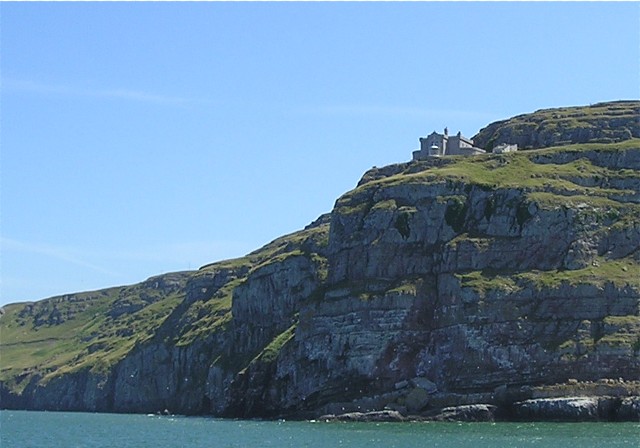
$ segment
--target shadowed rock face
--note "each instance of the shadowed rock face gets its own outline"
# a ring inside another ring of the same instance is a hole
[[[542,418],[562,414],[602,418],[606,403],[622,415],[634,415],[637,402],[625,395],[637,395],[640,376],[640,224],[640,140],[619,143],[570,146],[540,151],[405,163],[368,171],[355,189],[338,198],[334,210],[303,230],[281,238],[242,259],[219,262],[195,272],[161,275],[138,285],[8,306],[0,322],[7,337],[1,348],[13,364],[4,367],[0,395],[3,407],[130,412],[172,411],[177,413],[248,417],[298,416],[383,411],[428,415],[435,419],[492,418],[497,404],[518,418]],[[29,354],[24,334],[47,335],[54,342],[66,328],[73,329],[73,354],[64,366],[45,356],[32,365],[17,358],[13,343]],[[579,384],[562,391],[619,397],[613,402],[536,402],[535,387],[549,387],[556,383]],[[587,385],[602,378],[622,378],[619,386],[603,389]],[[477,404],[481,407],[463,407],[436,414],[435,409]]]

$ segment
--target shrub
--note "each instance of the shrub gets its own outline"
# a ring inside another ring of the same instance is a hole
[[[399,232],[403,239],[407,239],[410,234],[409,219],[409,213],[405,212],[401,212],[397,217],[395,221],[394,226]]]
[[[460,233],[464,227],[466,215],[468,207],[463,199],[459,198],[453,198],[449,203],[445,212],[445,221],[456,233]]]

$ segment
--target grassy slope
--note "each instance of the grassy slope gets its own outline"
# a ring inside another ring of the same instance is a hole
[[[556,108],[539,110],[533,113],[519,115],[509,119],[489,124],[473,137],[475,144],[480,147],[490,149],[499,142],[511,143],[525,140],[527,149],[540,147],[540,139],[547,142],[545,146],[585,142],[584,138],[593,137],[600,143],[609,143],[622,141],[633,137],[640,138],[640,122],[637,118],[640,114],[640,101],[614,101],[579,107],[572,107]]]
[[[590,150],[609,151],[624,151],[640,149],[640,139],[634,139],[623,142],[610,144],[581,144],[531,151],[494,155],[490,154],[472,157],[457,156],[451,158],[451,163],[435,167],[425,165],[423,170],[410,165],[397,174],[368,182],[342,196],[337,203],[338,210],[343,213],[351,213],[361,211],[365,208],[361,200],[367,190],[400,185],[420,185],[450,182],[468,185],[472,185],[491,190],[506,188],[524,189],[531,197],[547,200],[541,202],[552,203],[555,196],[559,204],[571,200],[571,196],[590,197],[589,202],[594,204],[598,203],[614,207],[627,207],[635,210],[637,205],[616,201],[610,199],[613,194],[627,195],[635,193],[631,190],[620,190],[599,186],[583,186],[593,179],[597,183],[601,180],[607,183],[612,179],[637,178],[638,174],[634,169],[614,170],[592,164],[589,160],[582,158],[567,164],[535,163],[535,157],[567,151],[577,152]]]
[[[134,345],[151,337],[159,326],[184,296],[184,292],[175,292],[150,303],[135,312],[121,314],[117,316],[110,314],[123,295],[139,297],[147,292],[142,286],[111,288],[106,290],[56,297],[31,304],[12,304],[4,307],[4,314],[0,320],[0,379],[18,390],[25,386],[26,380],[18,385],[16,379],[21,373],[40,373],[46,379],[61,374],[87,368],[97,371],[106,369],[124,356]],[[61,323],[48,319],[54,309],[68,316]],[[44,320],[37,316],[45,316]],[[33,310],[30,314],[29,307]]]
[[[141,344],[155,336],[165,320],[175,311],[180,311],[169,329],[171,341],[177,345],[188,345],[197,339],[226,328],[231,319],[231,302],[234,288],[245,280],[253,270],[271,263],[281,262],[288,256],[306,253],[316,245],[327,245],[328,223],[281,237],[245,257],[211,264],[195,272],[167,275],[180,277],[180,282],[165,294],[156,288],[151,280],[135,285],[55,297],[32,303],[18,303],[5,306],[0,321],[0,380],[16,392],[22,390],[34,374],[42,375],[45,382],[56,376],[88,368],[95,372],[106,372],[136,345]],[[231,270],[243,273],[237,276],[231,275],[228,282],[208,298],[184,303],[187,282],[220,270]],[[324,261],[317,253],[308,254],[323,265]]]

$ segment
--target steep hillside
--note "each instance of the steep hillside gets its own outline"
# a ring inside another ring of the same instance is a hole
[[[371,169],[355,188],[338,199],[333,210],[303,230],[281,238],[243,258],[211,264],[197,271],[158,276],[137,285],[6,306],[0,321],[0,395],[3,407],[128,412],[170,412],[239,417],[312,417],[356,411],[384,411],[385,416],[424,418],[637,419],[640,413],[640,138],[618,142],[575,144],[507,154],[438,158]],[[587,401],[550,399],[585,394]],[[440,409],[458,405],[458,411]]]
[[[251,327],[260,323],[231,318],[246,311],[242,303],[247,292],[241,285],[249,279],[267,278],[270,283],[282,263],[295,265],[293,269],[282,269],[283,282],[300,289],[299,293],[309,292],[306,283],[318,281],[326,276],[326,262],[320,253],[326,245],[328,226],[326,217],[322,217],[305,230],[280,238],[243,258],[219,262],[203,267],[199,271],[167,274],[151,278],[141,284],[50,298],[39,302],[5,305],[0,322],[0,395],[3,407],[38,409],[144,412],[169,408],[188,414],[209,412],[204,389],[208,370],[212,360],[240,366],[258,354],[277,332],[290,326],[295,307],[295,297],[277,297],[283,301],[274,310],[264,310],[263,320],[269,321],[259,335]],[[302,276],[296,280],[296,267]],[[273,294],[284,294],[278,288]]]
[[[596,143],[612,143],[640,137],[640,101],[617,101],[591,105],[583,107],[570,107],[539,110],[533,113],[520,115],[507,120],[495,122],[482,129],[473,139],[477,146],[490,150],[494,147],[501,144],[517,144],[522,149],[531,149],[570,144],[591,142]]]
[[[43,383],[54,377],[80,370],[89,369],[98,373],[106,372],[129,352],[133,346],[151,337],[162,322],[185,297],[185,285],[190,273],[172,273],[166,275],[154,277],[138,285],[111,288],[99,291],[67,295],[31,303],[12,304],[3,307],[1,334],[2,363],[0,369],[0,378],[5,386],[20,392],[34,376],[41,378]]]

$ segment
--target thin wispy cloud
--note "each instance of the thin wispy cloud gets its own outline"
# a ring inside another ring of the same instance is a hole
[[[455,117],[461,119],[493,119],[496,114],[485,111],[462,110],[446,109],[432,109],[398,105],[355,104],[334,104],[307,108],[304,112],[328,115],[359,116],[371,116],[410,117],[427,119]]]
[[[95,271],[99,273],[111,276],[120,276],[121,274],[102,267],[90,262],[86,261],[86,257],[76,250],[64,247],[41,243],[35,243],[16,240],[4,237],[0,237],[0,247],[3,252],[8,251],[28,253],[44,256],[72,264]]]
[[[247,243],[226,241],[202,241],[200,242],[180,242],[164,244],[152,247],[122,250],[104,254],[106,258],[121,260],[142,262],[173,263],[189,264],[193,268],[197,268],[199,264],[204,264],[241,256],[256,248],[250,247]]]
[[[104,260],[106,264],[113,264],[113,262],[142,262],[165,263],[171,265],[177,263],[190,264],[196,269],[198,264],[204,264],[241,256],[256,248],[244,242],[221,241],[179,242],[163,244],[149,247],[131,248],[120,250],[108,250],[100,249],[89,254],[77,249],[44,243],[27,242],[5,237],[0,237],[0,247],[3,252],[19,252],[40,255],[62,261],[112,276],[120,276],[121,274],[88,261],[89,258]]]
[[[118,88],[109,89],[107,88],[88,88],[75,86],[41,83],[28,80],[8,79],[2,79],[2,90],[6,92],[23,92],[42,95],[65,96],[88,97],[108,99],[112,99],[170,105],[184,105],[201,101],[196,99],[177,96],[165,95],[141,90]]]

